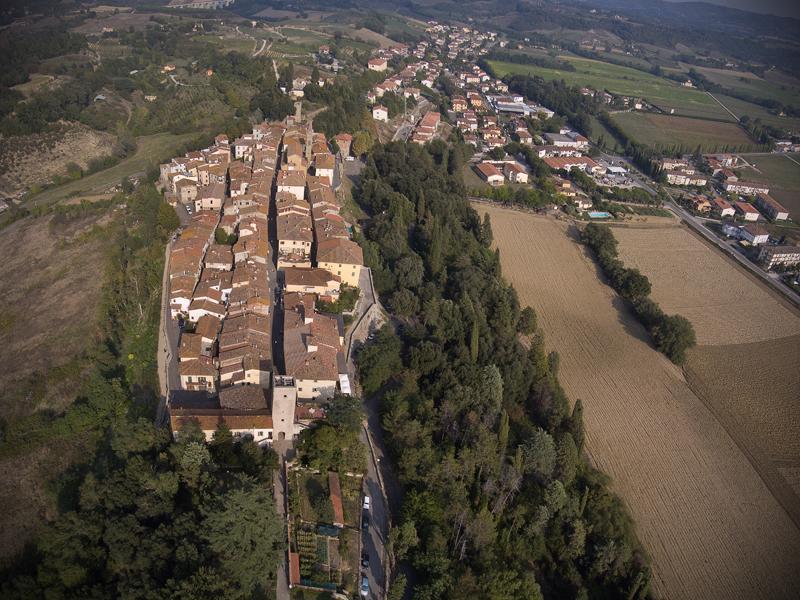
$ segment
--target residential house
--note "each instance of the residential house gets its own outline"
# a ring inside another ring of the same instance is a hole
[[[332,238],[317,243],[316,250],[316,259],[317,267],[326,270],[339,278],[342,283],[352,287],[358,287],[361,270],[363,266],[363,252],[358,244],[348,239]]]
[[[326,269],[318,268],[312,268],[293,267],[284,269],[284,278],[285,290],[287,293],[296,292],[304,294],[316,294],[322,296],[327,296],[334,297],[338,296],[341,284],[341,278]]]
[[[758,193],[756,196],[755,203],[758,208],[770,219],[774,221],[782,220],[786,220],[790,217],[787,209],[772,197],[765,193]]]
[[[736,213],[740,215],[744,221],[756,221],[759,219],[760,215],[759,211],[749,203],[741,201],[736,201],[734,205]]]
[[[217,371],[209,357],[201,357],[200,358],[180,362],[179,367],[179,373],[181,388],[185,390],[215,392],[216,390]]]
[[[716,197],[711,201],[712,209],[713,213],[717,215],[719,218],[723,218],[727,216],[732,217],[735,215],[735,210],[733,206],[729,202],[724,199],[720,197]]]
[[[764,245],[760,250],[758,258],[767,270],[771,270],[776,267],[797,267],[800,263],[800,246],[783,245],[775,246]]]
[[[380,104],[372,106],[372,113],[373,119],[383,122],[388,122],[389,116],[388,109]]]
[[[757,245],[766,244],[769,239],[769,231],[763,226],[756,223],[746,223],[741,230],[741,238],[753,245]]]

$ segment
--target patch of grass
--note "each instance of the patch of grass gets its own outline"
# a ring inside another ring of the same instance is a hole
[[[711,81],[731,90],[747,94],[756,98],[774,99],[784,104],[795,105],[800,94],[800,81],[795,81],[795,85],[791,85],[784,82],[771,81],[749,72],[736,71],[694,66],[692,67]]]

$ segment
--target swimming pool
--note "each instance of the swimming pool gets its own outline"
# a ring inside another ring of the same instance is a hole
[[[589,213],[588,211],[588,216],[593,219],[605,219],[610,218],[613,216],[609,213],[604,211],[590,211]]]

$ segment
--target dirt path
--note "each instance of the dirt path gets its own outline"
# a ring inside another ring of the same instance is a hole
[[[739,121],[739,117],[735,114],[726,106],[712,94],[710,92],[706,92],[708,95],[726,111],[738,122]]]
[[[489,213],[505,276],[516,286],[522,304],[530,304],[537,311],[549,348],[559,351],[561,358],[561,381],[570,398],[583,399],[588,448],[596,465],[613,478],[612,488],[623,497],[636,522],[638,535],[653,560],[653,586],[656,597],[671,599],[754,599],[795,598],[800,584],[800,532],[771,493],[749,461],[714,415],[690,389],[680,370],[650,346],[648,336],[609,287],[601,281],[596,266],[583,247],[567,236],[567,224],[552,219],[481,205],[476,210]]]

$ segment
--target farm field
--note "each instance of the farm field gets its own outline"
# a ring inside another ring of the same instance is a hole
[[[800,118],[780,117],[771,113],[764,107],[725,95],[715,94],[715,97],[719,100],[730,110],[739,117],[746,115],[753,119],[759,118],[762,122],[773,126],[790,130],[796,132],[800,132]]]
[[[196,134],[183,134],[179,135],[164,133],[137,138],[137,149],[134,155],[123,160],[114,166],[77,180],[45,190],[31,199],[31,204],[40,206],[50,204],[69,197],[102,192],[113,186],[120,184],[121,178],[145,171],[150,164],[156,164],[173,155],[175,150],[182,144],[193,138]]]
[[[549,349],[558,351],[561,358],[560,379],[570,399],[583,399],[588,452],[595,465],[613,478],[612,487],[626,502],[636,522],[639,538],[653,559],[653,585],[655,596],[672,600],[703,598],[718,599],[792,598],[800,582],[800,532],[764,484],[742,451],[700,399],[690,390],[680,370],[652,348],[643,329],[624,308],[616,294],[600,280],[594,262],[568,234],[567,225],[548,218],[480,205],[476,210],[490,213],[496,246],[500,248],[503,271],[517,289],[521,303],[536,309]]]
[[[800,163],[800,154],[742,154],[741,156],[749,163],[754,164],[755,168],[746,167],[736,170],[742,179],[766,183],[770,184],[770,195],[783,204],[790,212],[795,221],[800,221]]]
[[[558,56],[559,60],[568,61],[576,67],[576,71],[565,71],[530,65],[496,61],[488,61],[499,77],[509,73],[538,75],[546,79],[562,79],[570,85],[589,86],[599,89],[606,89],[614,93],[643,97],[665,110],[673,108],[677,114],[728,120],[732,120],[731,116],[711,98],[707,94],[695,89],[685,88],[672,81],[631,68],[581,57],[567,56]]]
[[[669,147],[682,145],[693,149],[700,145],[704,150],[713,152],[726,146],[752,145],[754,143],[742,128],[733,123],[727,123],[675,116],[635,112],[625,112],[612,115],[613,120],[631,137],[640,143],[656,147]]]
[[[693,68],[712,82],[734,91],[746,93],[750,96],[776,100],[784,104],[795,105],[800,94],[800,82],[795,86],[788,85],[772,81],[758,76],[753,73],[689,65],[685,65],[686,70]]]
[[[800,468],[800,421],[796,409],[797,394],[800,389],[800,313],[777,297],[722,255],[714,251],[684,227],[678,226],[658,230],[613,228],[619,242],[620,258],[628,265],[637,268],[649,278],[653,286],[652,297],[667,313],[680,313],[693,322],[699,345],[690,352],[687,371],[692,388],[714,407],[714,412],[736,429],[727,428],[750,452],[762,472],[778,480],[777,466]],[[800,496],[789,494],[782,499],[800,520]],[[779,491],[788,481],[778,481],[771,489]]]

